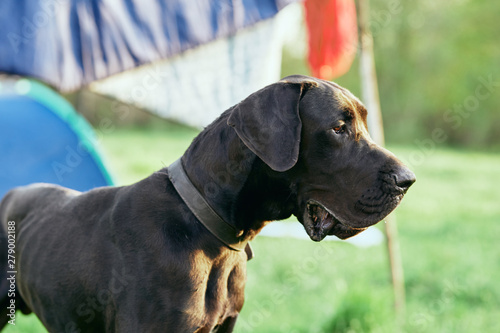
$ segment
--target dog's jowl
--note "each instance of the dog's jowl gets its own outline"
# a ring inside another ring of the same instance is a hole
[[[11,190],[0,203],[2,274],[8,273],[8,226],[16,224],[16,308],[25,313],[34,312],[50,332],[231,332],[243,304],[247,261],[252,255],[248,244],[269,221],[295,216],[313,241],[320,241],[329,234],[344,239],[355,235],[381,220],[396,208],[416,177],[392,153],[374,144],[367,131],[367,110],[349,91],[333,83],[303,76],[291,76],[258,91],[225,112],[196,137],[184,155],[170,166],[131,186],[99,188],[83,193],[48,184],[36,184]],[[2,325],[9,321],[9,284],[5,275],[0,285]]]

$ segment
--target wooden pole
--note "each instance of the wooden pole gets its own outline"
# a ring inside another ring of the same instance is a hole
[[[376,143],[382,146],[384,145],[384,136],[382,118],[375,67],[373,48],[373,40],[369,26],[370,19],[369,4],[369,0],[357,0],[358,12],[358,18],[360,45],[360,70],[362,89],[362,98],[368,110],[368,124],[370,135]],[[390,265],[394,296],[394,303],[397,321],[401,324],[404,320],[405,314],[405,296],[404,275],[399,245],[396,220],[393,213],[386,218],[385,228]]]

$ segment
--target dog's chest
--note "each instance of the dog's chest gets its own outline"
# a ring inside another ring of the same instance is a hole
[[[243,305],[244,299],[244,290],[246,279],[246,260],[232,252],[228,255],[214,260],[208,260],[203,255],[195,256],[190,278],[193,282],[194,291],[191,298],[192,311],[197,314],[203,314],[200,318],[204,325],[211,326],[215,326],[222,323],[225,318],[236,316],[240,311]]]

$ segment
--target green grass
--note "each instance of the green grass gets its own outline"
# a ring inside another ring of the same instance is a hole
[[[500,268],[500,247],[497,239],[500,234],[500,202],[499,177],[500,155],[444,149],[436,149],[412,167],[418,179],[397,210],[397,216],[407,292],[407,312],[402,332],[500,332]],[[328,242],[316,243],[304,240],[258,237],[252,242],[256,256],[248,265],[248,276],[245,305],[238,321],[236,332],[378,332],[383,333],[396,331],[395,320],[392,310],[392,291],[385,245],[362,249],[343,242]],[[120,184],[132,183],[167,165],[180,156],[195,135],[195,131],[173,126],[153,128],[117,129],[102,137],[101,143],[111,169]],[[19,316],[16,327],[10,327],[6,332],[44,332],[34,316]],[[417,147],[395,147],[390,149],[404,160],[410,160]]]

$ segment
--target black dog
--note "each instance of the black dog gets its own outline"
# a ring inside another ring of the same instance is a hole
[[[34,312],[50,332],[230,332],[243,305],[247,258],[251,253],[247,244],[270,221],[296,216],[312,240],[320,241],[327,235],[335,235],[343,239],[353,236],[382,219],[397,206],[416,177],[394,155],[372,142],[367,132],[365,108],[349,91],[333,83],[302,76],[291,76],[260,90],[225,112],[199,135],[179,161],[133,185],[114,188],[99,188],[83,193],[48,184],[37,184],[14,189],[5,196],[0,207],[0,218],[3,226],[2,257],[2,275],[13,268],[7,266],[7,232],[15,230],[15,264],[17,283],[16,307],[25,313]],[[2,322],[9,320],[9,281],[3,276],[1,288]]]

